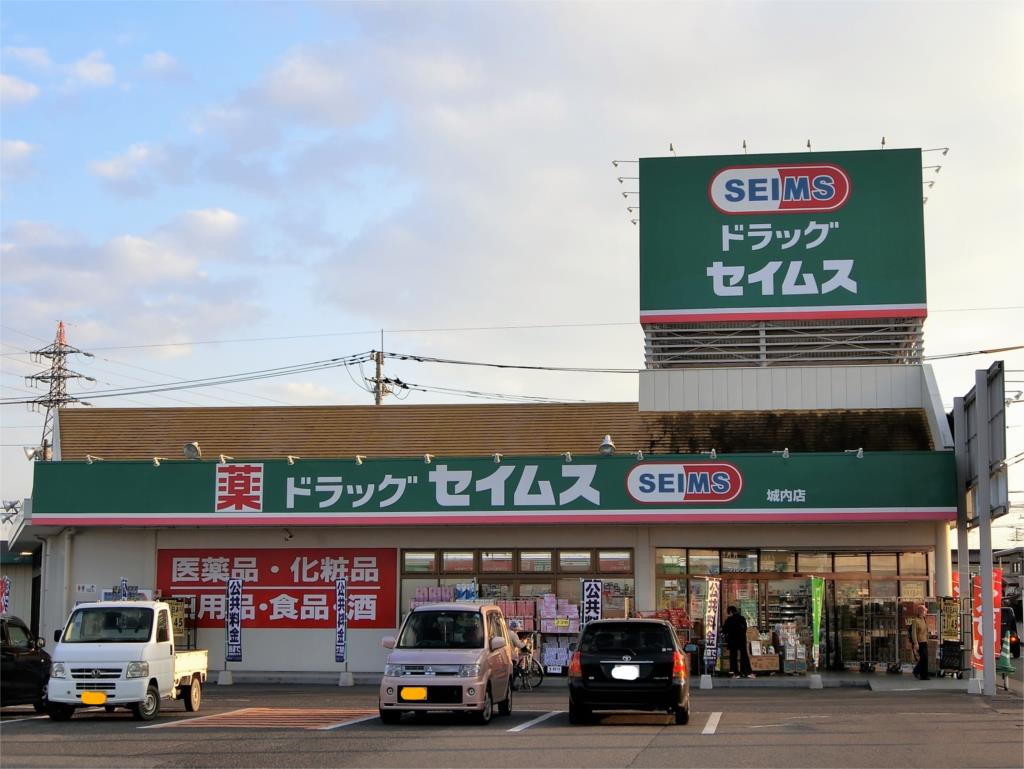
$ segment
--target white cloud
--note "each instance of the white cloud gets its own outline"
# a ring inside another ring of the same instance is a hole
[[[21,104],[31,101],[37,97],[39,93],[38,86],[10,75],[0,74],[0,101],[5,105]]]
[[[137,177],[152,159],[153,154],[150,148],[144,143],[132,145],[122,154],[105,161],[95,161],[88,166],[94,174],[110,181],[122,181]]]
[[[57,317],[74,318],[92,333],[91,343],[101,340],[109,344],[137,342],[140,338],[155,344],[203,339],[261,317],[265,313],[252,299],[255,287],[249,266],[235,271],[219,268],[214,278],[204,263],[211,252],[219,252],[242,227],[232,224],[234,213],[215,210],[211,212],[191,212],[150,233],[125,233],[96,244],[80,235],[40,222],[16,222],[4,228],[1,258],[4,280],[0,287],[0,300],[10,317],[18,317],[28,327],[45,328]],[[186,237],[177,237],[181,221],[190,222]],[[182,348],[169,348],[173,354],[182,354]]]
[[[112,85],[116,79],[114,67],[107,61],[103,50],[96,50],[70,65],[71,82],[91,87],[99,87]]]
[[[187,73],[176,58],[163,51],[157,51],[143,56],[143,68],[146,73],[157,78],[167,80],[179,80],[187,78]]]
[[[0,176],[11,178],[16,178],[27,174],[31,169],[31,158],[39,147],[22,140],[3,139],[0,143]]]
[[[52,63],[45,48],[31,47],[14,47],[8,46],[3,49],[4,55],[22,63],[40,70],[48,69]]]

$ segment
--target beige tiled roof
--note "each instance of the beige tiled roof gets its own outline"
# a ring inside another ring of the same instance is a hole
[[[81,461],[87,453],[109,460],[147,459],[156,456],[179,459],[184,443],[198,441],[206,458],[225,454],[238,459],[262,459],[295,455],[307,458],[364,455],[370,458],[413,456],[429,453],[439,456],[483,456],[498,452],[510,455],[554,455],[565,451],[594,455],[604,435],[610,434],[619,452],[684,453],[707,451],[738,452],[770,451],[787,447],[792,451],[837,451],[861,447],[869,451],[932,449],[924,410],[912,409],[814,411],[640,412],[636,403],[589,403],[585,404],[415,405],[227,408],[65,409],[59,413],[60,458]]]

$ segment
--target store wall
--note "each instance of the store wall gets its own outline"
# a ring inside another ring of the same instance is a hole
[[[281,528],[200,529],[78,529],[71,537],[71,559],[68,582],[64,583],[64,558],[68,537],[60,534],[48,539],[43,603],[44,637],[52,637],[52,629],[63,625],[68,608],[77,601],[96,600],[101,590],[117,584],[122,577],[143,589],[155,587],[157,550],[177,548],[335,548],[356,547],[417,548],[475,548],[620,547],[633,549],[637,609],[654,609],[654,552],[656,547],[680,547],[830,549],[838,548],[931,550],[935,543],[935,526],[930,522],[917,523],[812,525],[705,524],[650,526],[547,526],[291,529],[291,540]],[[330,629],[243,629],[244,661],[230,664],[233,670],[332,672],[346,669],[333,661],[334,637]],[[396,627],[348,632],[350,672],[380,672],[386,656],[379,639],[396,631]],[[210,669],[223,669],[223,630],[201,629],[198,635],[200,645],[210,651]]]

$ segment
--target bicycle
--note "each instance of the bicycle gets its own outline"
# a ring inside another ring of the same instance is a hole
[[[519,658],[513,669],[513,677],[512,684],[514,690],[529,691],[540,686],[544,678],[544,671],[539,661],[532,657],[532,647],[529,645],[521,651]]]

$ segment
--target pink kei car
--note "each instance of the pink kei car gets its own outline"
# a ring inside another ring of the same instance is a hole
[[[406,616],[397,639],[389,636],[382,639],[382,647],[391,649],[380,686],[379,703],[380,718],[385,723],[397,723],[404,712],[442,711],[465,712],[473,714],[477,723],[486,724],[490,721],[496,704],[499,715],[510,715],[512,703],[512,647],[505,619],[498,606],[469,603],[445,603],[418,606]]]

